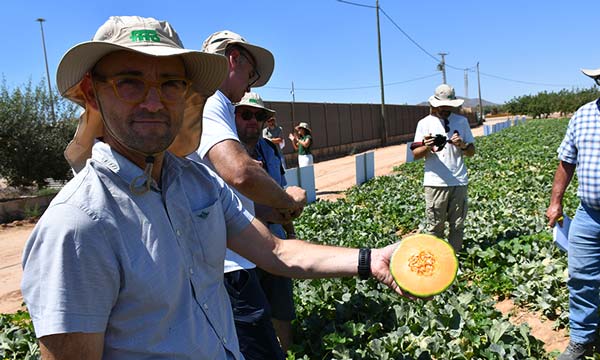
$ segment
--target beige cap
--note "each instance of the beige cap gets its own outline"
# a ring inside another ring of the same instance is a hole
[[[269,81],[274,69],[274,56],[270,51],[264,48],[251,44],[245,39],[238,34],[228,30],[224,30],[216,32],[211,35],[203,42],[202,51],[209,53],[224,55],[227,47],[234,44],[241,46],[251,54],[256,63],[256,69],[260,76],[258,80],[251,87],[259,87],[263,86]]]
[[[270,117],[274,116],[277,113],[273,110],[265,107],[262,99],[258,93],[252,92],[247,92],[240,101],[239,103],[235,104],[235,106],[247,106],[261,109],[266,110]]]
[[[202,111],[207,97],[215,92],[227,75],[227,61],[223,56],[185,49],[176,32],[168,22],[135,16],[112,16],[100,27],[91,41],[81,43],[68,50],[60,61],[57,72],[57,83],[60,94],[84,107],[85,101],[79,86],[86,73],[90,71],[101,58],[113,52],[121,50],[131,51],[151,56],[178,56],[182,58],[186,71],[186,75],[192,83],[184,111],[184,120],[181,129],[169,150],[179,156],[185,156],[195,151],[199,144],[201,132]],[[85,165],[86,160],[91,156],[91,149],[96,139],[104,136],[104,126],[99,112],[87,107],[81,116],[73,139],[67,146],[64,153],[65,157],[75,171],[81,170]]]
[[[445,84],[440,84],[435,90],[434,95],[429,98],[428,101],[431,106],[435,108],[443,106],[455,107],[459,107],[463,105],[464,101],[463,99],[457,99],[455,93],[454,88],[449,85]]]

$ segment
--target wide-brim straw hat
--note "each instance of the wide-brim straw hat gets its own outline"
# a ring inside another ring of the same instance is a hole
[[[454,108],[459,107],[463,105],[464,101],[463,99],[457,99],[454,90],[451,86],[446,84],[442,84],[437,87],[434,94],[428,100],[430,105],[435,108],[443,106],[454,107]]]
[[[60,61],[57,72],[57,84],[60,94],[84,107],[86,103],[79,85],[86,74],[90,72],[98,61],[112,52],[124,50],[157,57],[179,56],[185,65],[186,76],[191,82],[191,90],[186,102],[182,127],[169,150],[180,156],[185,156],[196,150],[199,144],[201,132],[202,110],[207,97],[213,94],[227,76],[228,67],[227,61],[223,56],[205,53],[201,51],[185,49],[178,35],[168,22],[135,16],[115,16],[109,18],[98,30],[92,40],[78,44],[67,51]],[[85,109],[80,118],[78,128],[73,139],[65,151],[65,156],[75,171],[85,167],[85,162],[91,155],[91,148],[96,138],[104,137],[104,127],[100,113],[91,109]]]
[[[230,30],[222,30],[212,34],[203,42],[202,51],[224,55],[228,46],[235,44],[242,47],[250,53],[256,62],[256,69],[260,77],[251,87],[260,87],[265,85],[269,80],[273,72],[275,63],[273,54],[268,50],[262,47],[250,43],[240,35]]]

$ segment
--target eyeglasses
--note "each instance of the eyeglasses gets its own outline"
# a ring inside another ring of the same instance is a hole
[[[95,74],[94,79],[98,81],[111,84],[115,95],[120,99],[131,104],[138,104],[142,102],[146,99],[150,87],[156,88],[161,100],[166,103],[175,103],[184,101],[186,95],[191,85],[189,80],[181,78],[169,78],[158,81],[152,81],[139,77],[128,75],[122,75],[111,77],[106,77]]]
[[[253,112],[249,110],[245,110],[240,112],[239,113],[243,120],[248,121],[249,121],[253,118],[255,118],[258,122],[262,122],[268,119],[269,115],[266,111],[262,110],[256,111],[258,112]]]
[[[251,55],[244,51],[240,51],[240,55],[244,57],[248,63],[252,66],[252,71],[249,76],[249,80],[248,87],[252,87],[260,78],[260,74],[257,70],[256,65],[251,59],[252,59]]]

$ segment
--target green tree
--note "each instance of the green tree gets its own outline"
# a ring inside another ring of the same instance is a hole
[[[51,100],[44,80],[34,87],[30,81],[25,85],[10,90],[3,79],[0,89],[0,150],[0,156],[3,160],[0,164],[0,174],[11,186],[27,186],[36,185],[39,189],[47,185],[47,179],[66,180],[71,176],[70,168],[63,156],[64,149],[74,134],[77,125],[76,116],[77,106],[63,99],[57,93],[53,96],[57,120],[53,120],[51,112]]]

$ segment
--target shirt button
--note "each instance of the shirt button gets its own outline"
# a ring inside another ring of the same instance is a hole
[[[206,310],[208,310],[208,306],[205,302],[203,305],[203,308]]]
[[[177,236],[181,236],[181,232],[178,228],[176,231]]]
[[[222,339],[223,344],[227,344],[227,340],[224,336]]]
[[[194,272],[193,268],[189,268],[189,274],[192,275],[194,274]]]

